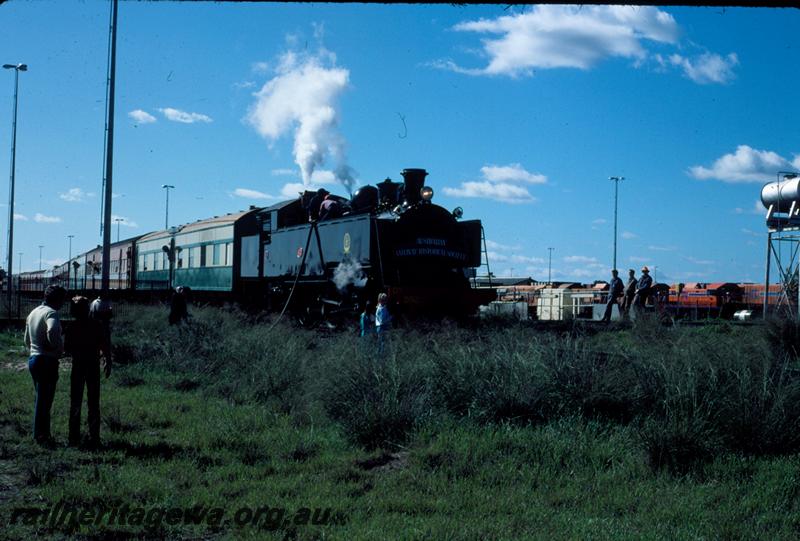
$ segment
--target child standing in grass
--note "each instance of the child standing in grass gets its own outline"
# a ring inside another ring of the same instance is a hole
[[[75,319],[65,329],[65,352],[72,357],[72,364],[70,394],[69,445],[76,446],[80,444],[80,421],[84,386],[87,392],[88,425],[89,431],[89,445],[96,448],[99,444],[100,418],[99,398],[100,388],[100,356],[105,358],[105,373],[108,378],[111,371],[111,358],[108,343],[102,323],[96,319],[90,317],[90,305],[87,297],[77,296],[72,299],[70,310],[71,314]]]
[[[360,336],[363,337],[372,335],[374,331],[375,323],[375,315],[371,313],[372,305],[370,301],[366,301],[364,309],[360,317]]]
[[[385,293],[381,293],[378,298],[378,305],[375,316],[375,326],[378,339],[378,353],[382,355],[384,352],[385,341],[387,340],[387,333],[390,328],[392,319],[387,306],[388,300],[388,295]]]

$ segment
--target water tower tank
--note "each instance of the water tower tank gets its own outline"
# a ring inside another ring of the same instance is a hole
[[[779,182],[774,182],[766,184],[762,189],[761,194],[761,201],[765,208],[773,207],[774,212],[789,212],[794,202],[796,206],[800,205],[800,177],[788,178]]]

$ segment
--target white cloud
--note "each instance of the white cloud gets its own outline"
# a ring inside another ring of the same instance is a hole
[[[649,263],[651,260],[651,258],[645,257],[635,256],[631,256],[627,259],[631,262],[636,263]]]
[[[244,198],[253,199],[261,199],[272,200],[277,199],[277,197],[261,192],[254,190],[243,188],[238,188],[233,191],[233,195]]]
[[[332,171],[326,170],[320,170],[316,169],[312,174],[310,180],[312,184],[334,184],[337,182],[336,175]]]
[[[84,192],[81,188],[70,188],[66,193],[59,194],[59,197],[63,200],[69,202],[80,202],[84,201],[86,197],[92,197],[96,194],[90,192],[88,193]]]
[[[152,115],[140,109],[129,111],[128,116],[135,121],[140,124],[144,124],[153,123],[158,120]]]
[[[38,223],[59,223],[63,220],[59,217],[49,216],[44,215],[40,213],[36,213],[34,217],[34,221]]]
[[[547,177],[537,173],[530,173],[517,163],[504,166],[487,165],[480,169],[485,179],[491,182],[520,182],[534,184],[539,184],[546,183]]]
[[[734,208],[734,213],[739,214],[745,214],[766,215],[767,211],[763,204],[760,200],[756,200],[753,205],[749,210],[741,207]]]
[[[505,262],[509,261],[509,256],[499,253],[492,251],[487,251],[487,256],[490,261],[495,262]]]
[[[514,263],[526,263],[531,264],[533,263],[540,264],[545,262],[544,258],[519,255],[512,255],[509,260]]]
[[[494,183],[487,181],[480,182],[463,182],[460,188],[456,188],[444,187],[443,190],[446,195],[458,197],[472,197],[485,198],[513,204],[533,202],[536,199],[530,194],[526,188],[520,186],[504,183]]]
[[[297,171],[293,169],[285,168],[280,168],[278,169],[274,169],[270,172],[274,176],[295,176],[297,173]]]
[[[436,61],[435,66],[471,75],[530,75],[534,69],[569,68],[588,69],[605,58],[620,57],[642,61],[647,54],[642,44],[644,40],[663,43],[676,43],[678,35],[678,27],[672,16],[654,7],[606,6],[573,6],[541,5],[516,15],[460,23],[453,28],[458,31],[466,31],[500,36],[482,40],[484,53],[490,60],[485,68],[463,68],[448,60]]]
[[[607,220],[602,218],[599,218],[592,221],[592,224],[599,225],[606,224],[607,222]]]
[[[733,72],[733,67],[739,64],[737,55],[733,53],[723,57],[715,53],[704,53],[692,59],[687,58],[675,53],[668,58],[672,65],[682,68],[684,75],[693,81],[700,84],[718,83],[723,84],[732,80],[735,76]]]
[[[517,245],[512,246],[503,244],[487,239],[486,244],[488,250],[509,251],[519,251],[521,248],[521,246]]]
[[[790,161],[774,152],[754,149],[747,145],[739,145],[734,154],[726,154],[716,160],[710,168],[699,166],[691,166],[688,173],[693,177],[700,180],[715,179],[727,182],[766,182],[775,176],[778,171],[787,170],[800,170],[800,155],[795,155],[794,160]]]
[[[115,215],[112,215],[112,221],[116,224],[118,219],[121,226],[134,228],[138,227],[138,224],[127,217]]]
[[[167,107],[169,108],[160,108],[159,110],[168,120],[177,122],[190,124],[198,122],[202,122],[209,123],[213,121],[209,116],[203,114],[192,112],[187,112]]]
[[[637,237],[639,236],[634,233],[628,231],[624,231],[621,235],[623,239],[632,239],[639,238]]]
[[[658,251],[675,251],[677,248],[673,246],[665,246],[653,245],[649,245],[648,248],[649,250]]]
[[[517,163],[504,166],[488,165],[481,168],[483,180],[463,182],[460,188],[443,187],[443,191],[446,195],[458,197],[474,197],[490,199],[513,204],[535,202],[536,198],[531,195],[526,187],[511,183],[532,184],[546,183],[546,176],[536,173],[530,173]]]
[[[683,258],[693,264],[702,265],[712,265],[716,264],[716,262],[712,260],[708,260],[700,259],[690,256],[687,256]]]
[[[251,72],[258,74],[263,74],[267,73],[270,69],[269,63],[261,61],[262,62],[255,62],[251,64]]]
[[[582,264],[591,263],[598,263],[597,258],[593,257],[577,255],[567,256],[563,258],[563,261],[569,263],[584,263]]]
[[[316,55],[288,52],[281,57],[275,70],[276,76],[270,80],[254,95],[256,100],[249,110],[246,119],[260,135],[272,143],[286,133],[293,132],[295,161],[299,167],[303,182],[307,185],[313,182],[312,174],[330,157],[336,161],[336,175],[349,192],[355,183],[349,168],[346,164],[345,141],[338,129],[339,116],[337,100],[349,84],[349,70],[335,66],[335,55],[321,48]]]
[[[14,216],[14,220],[17,221],[28,221],[28,217],[22,214],[15,213]]]

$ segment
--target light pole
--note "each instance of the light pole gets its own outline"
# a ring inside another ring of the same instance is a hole
[[[552,285],[551,276],[552,251],[555,249],[552,247],[548,247],[549,254],[548,269],[548,285]]]
[[[67,279],[67,288],[71,287],[70,286],[71,272],[72,263],[71,258],[71,250],[72,240],[74,237],[74,235],[67,235],[67,236],[69,240],[69,253],[67,267],[68,272]]]
[[[9,314],[12,306],[13,281],[12,276],[13,235],[14,205],[15,173],[16,128],[17,124],[18,94],[18,80],[20,71],[27,71],[27,64],[17,63],[19,64],[4,64],[3,69],[15,69],[15,84],[12,129],[12,141],[10,175],[9,204],[8,249],[7,265],[8,283],[8,289],[7,287]]]
[[[166,201],[165,224],[165,229],[169,229],[168,222],[169,200],[169,190],[175,188],[175,186],[166,184],[162,185],[162,187],[166,192]]]
[[[20,252],[21,253],[18,253],[19,257],[19,261],[18,268],[19,266],[18,274],[21,274],[22,270],[22,257],[24,253]]]
[[[618,198],[618,185],[619,181],[624,180],[626,177],[615,176],[611,176],[608,180],[613,180],[615,184],[614,199],[614,239],[613,260],[612,269],[617,269],[617,220]]]
[[[120,223],[125,220],[121,219],[123,218],[115,218],[114,220],[117,224],[117,242],[119,242],[120,238]]]
[[[39,269],[41,272],[42,268],[42,250],[44,246],[42,245],[40,245],[38,246],[39,250]]]

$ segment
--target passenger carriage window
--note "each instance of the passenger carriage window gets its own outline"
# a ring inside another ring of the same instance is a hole
[[[209,252],[210,246],[204,246],[206,247],[201,247],[201,267],[205,267],[208,266],[209,258]]]
[[[225,259],[225,265],[228,266],[232,266],[233,260],[233,244],[234,243],[230,242],[225,245],[226,250]]]
[[[187,268],[192,268],[196,265],[195,258],[195,249],[193,248],[189,248],[188,251],[188,263]]]
[[[214,244],[213,247],[213,265],[216,266],[220,265],[222,244]]]

